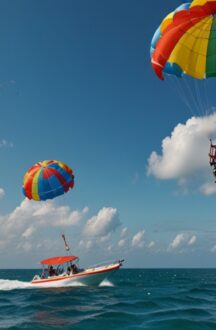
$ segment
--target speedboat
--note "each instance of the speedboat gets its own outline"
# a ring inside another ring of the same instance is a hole
[[[124,260],[118,260],[108,264],[95,266],[84,269],[79,268],[78,263],[78,257],[74,256],[59,256],[40,261],[40,264],[43,265],[43,269],[41,275],[35,275],[31,283],[36,286],[42,287],[63,286],[68,286],[76,284],[76,282],[81,285],[97,286],[112,273],[117,270],[122,266]]]

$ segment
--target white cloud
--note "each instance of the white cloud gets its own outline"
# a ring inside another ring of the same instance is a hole
[[[189,245],[194,245],[197,240],[197,239],[196,235],[194,235],[189,239],[188,244]]]
[[[185,245],[191,246],[194,245],[197,240],[197,239],[196,235],[192,235],[188,233],[181,233],[177,234],[173,241],[169,244],[168,251],[175,250],[180,247],[183,247]]]
[[[33,234],[35,232],[35,228],[32,226],[29,227],[23,232],[22,237],[26,238],[30,238]]]
[[[38,255],[38,259],[44,256],[44,251],[47,256],[64,252],[64,245],[60,235],[62,232],[62,227],[69,226],[73,228],[67,228],[66,238],[70,247],[79,255],[91,251],[98,252],[102,256],[111,251],[109,246],[116,247],[114,234],[115,230],[120,226],[120,222],[117,209],[113,208],[102,208],[96,215],[91,217],[88,221],[84,221],[89,210],[86,206],[81,210],[72,210],[67,206],[57,206],[54,201],[39,202],[31,201],[24,199],[11,213],[4,215],[0,215],[0,252],[1,256],[8,256],[7,260],[20,256],[23,251],[31,264]]]
[[[145,230],[142,230],[140,231],[133,236],[132,241],[131,243],[132,247],[138,248],[142,248],[144,246],[144,242],[143,238],[145,233]]]
[[[43,240],[48,234],[48,237],[56,231],[57,235],[60,235],[60,230],[55,228],[69,225],[73,226],[84,217],[88,209],[86,208],[80,211],[76,210],[77,211],[72,210],[68,207],[57,206],[54,201],[43,202],[39,203],[24,199],[19,206],[14,209],[11,213],[0,217],[0,224],[1,228],[0,235],[0,241],[4,241],[5,237],[7,237],[7,241],[6,245],[10,248],[15,248],[22,249],[29,252],[31,250],[28,244],[25,241],[31,238],[32,244],[36,246],[41,241],[41,233],[44,233]],[[56,245],[55,241],[50,240],[50,250]]]
[[[209,136],[216,136],[216,113],[203,117],[192,117],[184,124],[179,124],[175,127],[170,136],[163,139],[162,144],[162,151],[161,155],[154,151],[151,154],[148,160],[148,175],[152,175],[160,179],[171,179],[184,180],[191,177],[191,175],[199,174],[206,175],[211,175],[211,173],[208,162],[209,142]],[[205,186],[200,190],[204,193],[208,194],[210,188]]]
[[[181,234],[177,234],[177,235],[174,239],[170,244],[168,249],[171,250],[177,249],[178,247],[182,245],[183,242],[185,242],[188,236],[184,233],[179,233]]]
[[[31,243],[27,242],[23,243],[22,249],[23,247],[24,251],[28,252],[29,251],[33,248],[32,247]]]
[[[63,213],[59,215],[59,218],[55,224],[57,226],[69,226],[74,225],[78,223],[79,223],[79,221],[83,219],[83,217],[87,214],[89,210],[88,207],[83,208],[83,210],[79,211],[76,210],[71,212],[70,211],[69,207],[64,207],[64,209],[62,208]]]
[[[216,193],[216,183],[212,182],[208,182],[204,184],[200,187],[200,189],[201,193],[207,196],[212,195]]]
[[[153,241],[151,241],[148,245],[149,248],[151,248],[155,247],[156,243]]]
[[[59,253],[59,247],[62,247],[62,241],[54,239],[54,241],[52,238],[48,238],[46,239],[40,240],[32,242],[34,247],[35,248],[40,249],[44,252],[45,251],[49,253],[50,252],[52,252],[52,256],[55,252],[58,253]]]
[[[66,206],[59,206],[57,207],[53,201],[49,201],[43,202],[42,206],[41,203],[30,201],[30,203],[35,203],[33,207],[33,211],[32,215],[37,218],[40,219],[45,219],[51,221],[53,226],[69,226],[77,224],[82,218],[83,220],[84,215],[88,213],[89,210],[88,207],[82,208],[84,209],[80,211],[74,210],[76,211],[71,211],[70,207]]]
[[[127,239],[121,239],[120,241],[119,239],[118,245],[120,248],[125,246],[127,241],[125,240]]]
[[[0,140],[0,148],[12,148],[13,147],[13,143],[8,141],[4,139]]]
[[[5,192],[3,188],[0,188],[0,199],[4,197],[5,196]]]
[[[102,236],[99,238],[97,239],[102,243],[104,243],[110,240],[111,236],[111,232],[110,231],[107,235],[103,236]]]
[[[73,211],[67,206],[57,206],[54,201],[50,201],[40,202],[31,201],[26,198],[21,203],[12,213],[5,217],[6,221],[6,226],[9,230],[14,224],[16,221],[16,226],[22,226],[29,223],[36,222],[38,226],[46,225],[57,226],[69,226],[77,224],[84,216],[88,211],[87,207],[80,211]]]
[[[78,244],[79,248],[86,250],[91,250],[94,246],[94,242],[91,240],[80,240],[80,242]]]
[[[105,207],[100,210],[96,216],[94,216],[88,220],[86,226],[85,226],[83,231],[84,235],[89,236],[95,237],[99,236],[102,237],[107,235],[111,232],[113,232],[120,226],[120,222],[118,214],[117,209],[109,207]]]
[[[120,238],[121,236],[122,238],[127,236],[128,232],[128,229],[129,228],[125,227],[121,230]]]
[[[114,246],[112,245],[114,244],[110,244],[107,248],[107,250],[109,253],[112,252]]]
[[[24,241],[26,242],[20,242],[17,246],[16,248],[19,250],[23,250],[24,252],[28,252],[32,250],[32,244],[30,242]]]

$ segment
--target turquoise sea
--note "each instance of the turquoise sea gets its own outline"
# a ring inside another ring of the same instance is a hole
[[[108,279],[104,281],[100,287],[80,287],[41,289],[31,289],[26,282],[30,280],[36,272],[32,270],[0,270],[0,329],[71,329],[75,330],[88,329],[102,330],[119,329],[144,329],[177,330],[216,329],[216,269],[121,269]]]

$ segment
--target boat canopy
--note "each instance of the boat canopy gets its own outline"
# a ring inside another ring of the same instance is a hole
[[[57,256],[59,257],[54,257],[46,259],[45,259],[39,262],[43,265],[57,265],[66,263],[78,259],[78,257],[74,256]]]

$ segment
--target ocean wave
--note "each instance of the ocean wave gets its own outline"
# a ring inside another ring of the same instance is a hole
[[[160,330],[184,330],[188,329],[199,330],[216,329],[216,295],[214,290],[214,283],[216,276],[216,270],[181,270],[123,270],[103,282],[99,287],[83,287],[82,283],[74,282],[68,286],[52,286],[42,289],[38,286],[33,285],[27,280],[33,277],[35,270],[15,270],[0,272],[0,277],[7,277],[0,280],[0,328],[9,329],[13,328],[18,330],[25,329],[49,330],[59,329],[68,330],[72,328],[76,330],[93,329],[100,329],[129,330],[133,329]]]

